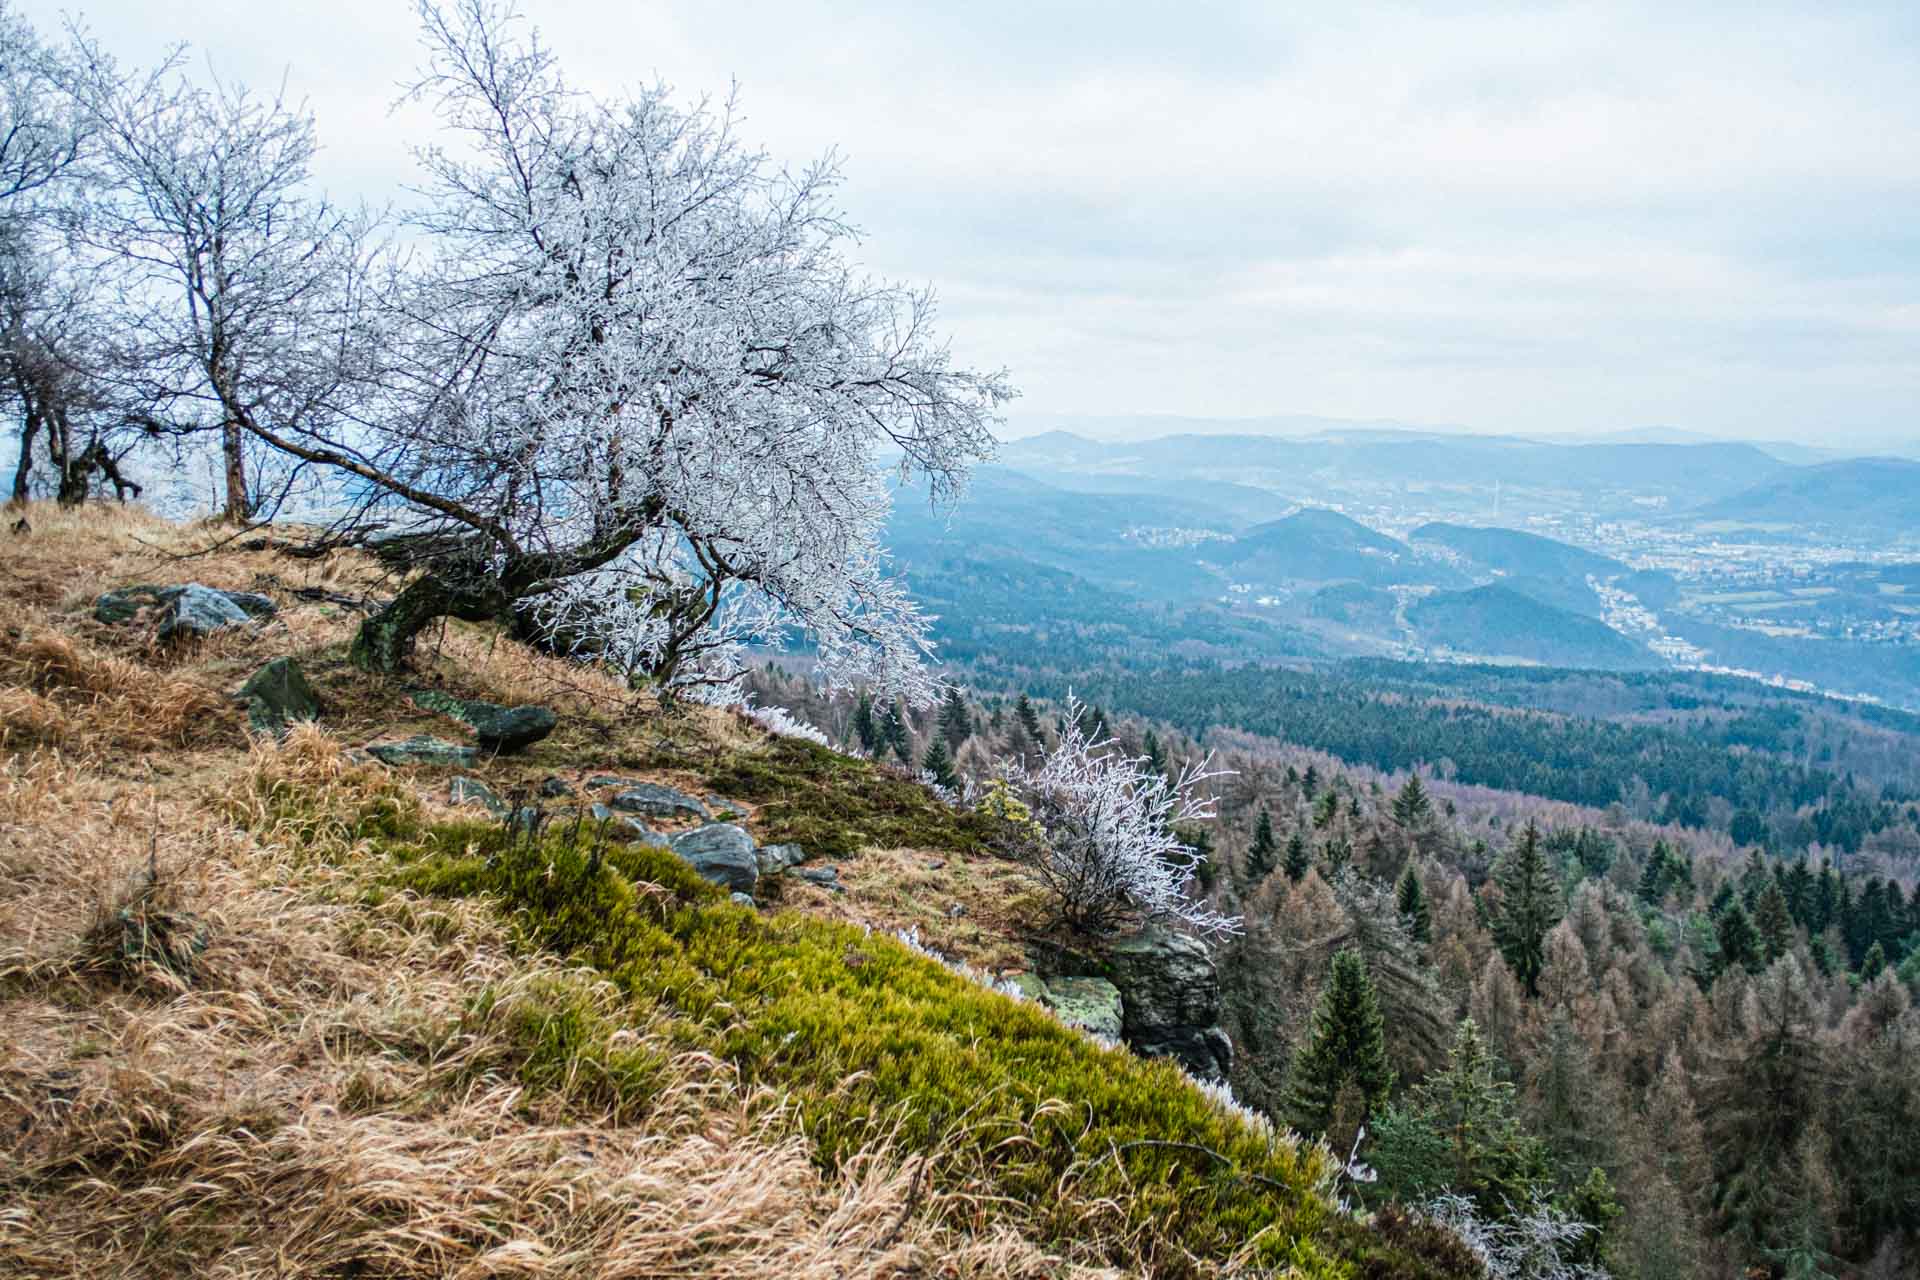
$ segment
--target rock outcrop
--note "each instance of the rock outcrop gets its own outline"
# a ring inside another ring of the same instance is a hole
[[[1123,1039],[1140,1054],[1175,1057],[1193,1076],[1205,1080],[1225,1080],[1232,1062],[1231,1042],[1220,1024],[1221,996],[1217,970],[1207,944],[1198,938],[1151,925],[1141,931],[1108,944],[1106,954],[1112,980],[1123,998]]]
[[[222,605],[229,606],[240,615],[239,621],[270,619],[277,614],[277,607],[269,597],[255,593],[222,591],[195,583],[171,585],[140,584],[104,593],[95,600],[94,619],[103,624],[116,625],[132,621],[144,610],[160,611],[174,605],[186,594],[218,597]]]

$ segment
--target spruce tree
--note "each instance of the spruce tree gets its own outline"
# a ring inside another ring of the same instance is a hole
[[[1154,775],[1164,778],[1167,772],[1166,759],[1155,733],[1151,729],[1146,734],[1143,751],[1147,767]]]
[[[1286,1098],[1290,1123],[1301,1132],[1324,1136],[1339,1120],[1358,1125],[1385,1107],[1394,1077],[1387,1056],[1382,1016],[1362,953],[1350,946],[1334,956],[1328,982],[1320,997],[1307,1038],[1296,1054],[1288,1080]],[[1363,1114],[1355,1116],[1338,1116],[1342,1092],[1350,1087],[1357,1096]]]
[[[1313,816],[1313,822],[1316,829],[1325,830],[1339,814],[1340,805],[1338,793],[1330,789],[1322,793],[1316,804]]]
[[[1754,922],[1763,955],[1768,964],[1778,959],[1792,947],[1794,926],[1786,896],[1777,881],[1768,885],[1760,894],[1754,916]]]
[[[1028,696],[1022,692],[1017,701],[1015,710],[1020,724],[1037,748],[1045,743],[1039,718]]]
[[[1404,828],[1413,828],[1423,825],[1431,816],[1432,806],[1418,773],[1412,773],[1395,798],[1392,808],[1394,820]]]
[[[1537,827],[1530,821],[1520,840],[1496,867],[1495,878],[1501,892],[1498,911],[1491,925],[1494,939],[1509,967],[1531,997],[1538,997],[1538,978],[1544,963],[1544,939],[1564,913],[1559,882],[1542,848]]]
[[[1277,847],[1269,813],[1263,807],[1258,819],[1254,836],[1247,859],[1249,882],[1256,885],[1265,880],[1275,868]]]
[[[1658,907],[1663,903],[1667,892],[1669,880],[1669,852],[1664,840],[1657,840],[1647,858],[1638,885],[1637,892],[1640,899],[1649,906]]]
[[[972,732],[971,719],[963,697],[957,686],[949,686],[943,699],[938,719],[937,730],[940,736],[944,738],[950,752],[957,752]]]
[[[1760,937],[1743,905],[1736,900],[1718,917],[1715,928],[1715,936],[1719,951],[1717,973],[1723,973],[1737,966],[1749,972],[1758,972],[1762,959]]]
[[[1397,886],[1397,906],[1400,914],[1407,923],[1410,935],[1415,942],[1424,944],[1431,940],[1431,915],[1422,884],[1413,867],[1409,864]]]
[[[880,726],[875,719],[871,694],[863,690],[856,706],[851,726],[862,750],[872,756],[884,742]]]
[[[1297,828],[1290,836],[1286,849],[1283,866],[1288,879],[1296,884],[1303,880],[1307,872],[1311,867],[1311,855],[1302,833]]]
[[[951,788],[957,785],[957,778],[945,739],[937,734],[931,741],[921,761],[923,770],[932,775],[933,780],[942,787]]]
[[[1314,800],[1318,791],[1319,783],[1317,768],[1310,763],[1302,776],[1301,783],[1304,798],[1309,801]]]
[[[1526,1204],[1549,1173],[1545,1145],[1525,1133],[1517,1116],[1514,1086],[1500,1080],[1497,1061],[1471,1018],[1459,1022],[1445,1068],[1432,1074],[1412,1090],[1409,1101],[1413,1110],[1447,1141],[1450,1167],[1446,1184],[1454,1191],[1473,1197],[1488,1211],[1501,1214],[1511,1205]]]

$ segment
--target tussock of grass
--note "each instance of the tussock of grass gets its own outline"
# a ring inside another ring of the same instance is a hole
[[[795,738],[771,738],[763,746],[731,752],[706,773],[708,784],[725,796],[756,803],[754,823],[765,843],[796,843],[816,855],[845,855],[866,847],[891,848],[911,847],[983,852],[988,831],[983,818],[944,807],[916,782],[889,772],[871,762],[847,756]]]
[[[105,745],[140,748],[183,746],[220,729],[221,700],[210,690],[191,681],[166,675],[126,656],[106,652],[32,622],[0,630],[0,734],[0,750],[42,745],[67,747]]]

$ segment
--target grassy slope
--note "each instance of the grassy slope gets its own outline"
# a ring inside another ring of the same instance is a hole
[[[722,793],[760,835],[844,855],[845,898],[795,886],[776,912],[736,909],[661,850],[595,846],[561,814],[540,844],[519,844],[441,803],[447,774],[355,764],[341,749],[381,732],[459,732],[343,665],[352,613],[290,597],[296,579],[351,594],[378,584],[354,558],[307,564],[213,546],[215,536],[122,513],[34,510],[0,575],[0,1270],[8,1275],[710,1275],[714,1276],[1419,1275],[1417,1260],[1326,1207],[1323,1159],[1224,1112],[1169,1067],[1100,1046],[862,927],[918,923],[933,943],[984,964],[1006,963],[1031,899],[1015,875],[980,852],[981,829],[895,777],[707,711],[669,718],[613,684],[458,626],[422,657],[422,676],[460,693],[556,705],[564,727],[525,756],[478,769],[503,794],[548,776],[617,771]],[[138,628],[98,628],[85,608],[98,590],[154,579],[267,590],[284,606],[280,624],[176,654],[151,647]],[[327,700],[326,731],[301,730],[282,747],[249,744],[226,694],[267,657],[297,653]]]

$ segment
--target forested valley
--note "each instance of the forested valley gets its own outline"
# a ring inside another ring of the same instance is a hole
[[[1911,1274],[1920,1215],[1919,1074],[1920,907],[1914,814],[1903,784],[1864,781],[1910,760],[1882,737],[1902,731],[1819,705],[1725,706],[1768,699],[1736,682],[1445,670],[1430,681],[1451,691],[1445,709],[1360,683],[1249,669],[1084,685],[1098,729],[1167,773],[1213,752],[1218,819],[1184,831],[1210,858],[1193,890],[1247,926],[1219,952],[1239,1096],[1362,1160],[1379,1178],[1354,1190],[1366,1202],[1417,1201],[1450,1187],[1497,1213],[1541,1196],[1602,1227],[1587,1256],[1621,1276],[1855,1275],[1883,1280]],[[1058,703],[1037,695],[991,692],[921,715],[857,699],[824,697],[798,677],[765,668],[754,675],[759,693],[859,747],[930,765],[955,784],[1041,750],[1059,734]],[[1634,727],[1497,706],[1516,679],[1592,710],[1660,710],[1677,723]],[[1819,837],[1830,806],[1860,823],[1829,842]],[[1711,710],[1718,734],[1695,737],[1683,722]],[[1651,803],[1622,796],[1627,778],[1643,778]],[[1855,757],[1861,776],[1830,773],[1834,759]],[[1160,714],[1121,712],[1121,697]],[[1829,754],[1825,770],[1793,760]]]

